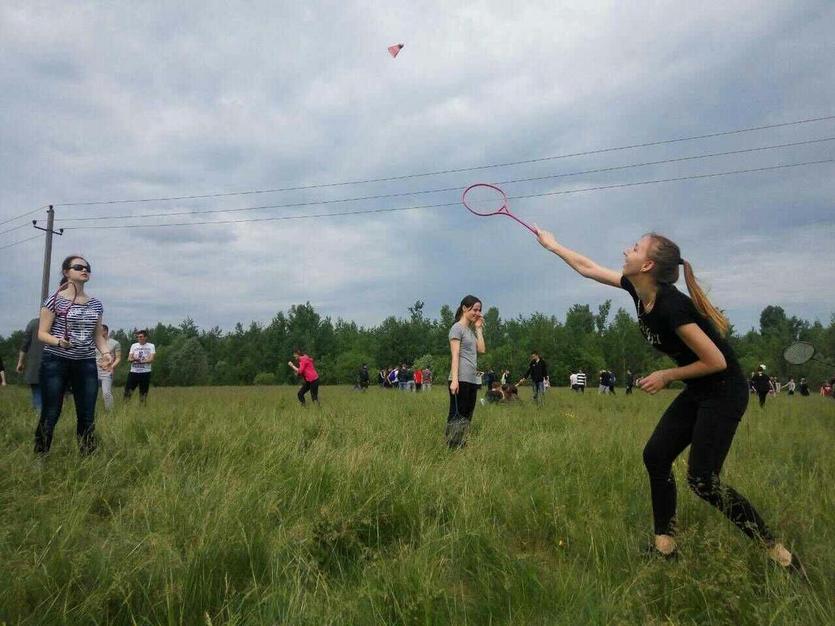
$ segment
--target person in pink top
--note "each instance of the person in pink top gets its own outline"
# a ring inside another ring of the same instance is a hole
[[[299,347],[293,349],[293,357],[298,363],[297,367],[291,360],[287,364],[295,371],[296,375],[302,378],[302,385],[299,390],[297,396],[301,404],[305,406],[305,394],[310,391],[312,402],[319,403],[318,397],[319,377],[317,371],[315,370],[312,357],[305,354]]]

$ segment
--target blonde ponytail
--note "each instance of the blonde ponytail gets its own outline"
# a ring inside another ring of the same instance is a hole
[[[696,280],[692,267],[689,262],[682,260],[679,246],[665,236],[652,232],[645,235],[651,238],[652,242],[648,256],[656,263],[652,273],[656,281],[660,284],[675,284],[679,278],[679,266],[684,265],[684,276],[689,294],[698,312],[704,317],[708,319],[721,336],[726,336],[729,330],[729,323],[725,316],[712,304]]]
[[[715,307],[710,301],[697,281],[690,263],[684,260],[682,260],[686,285],[692,301],[697,310],[712,323],[721,336],[725,337],[728,333],[729,329],[729,322],[722,312]]]

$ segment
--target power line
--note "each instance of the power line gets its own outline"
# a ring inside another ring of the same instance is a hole
[[[449,187],[380,194],[337,199],[309,201],[247,207],[231,209],[199,209],[187,211],[162,212],[133,215],[110,215],[93,217],[61,218],[60,223],[105,220],[120,220],[224,213],[235,213],[269,209],[294,208],[383,199],[455,191],[460,190],[460,186]],[[623,170],[634,168],[665,164],[777,149],[834,141],[835,137],[829,137],[809,140],[750,148],[637,163],[565,173],[499,181],[495,184],[505,185],[554,179]]]
[[[37,238],[41,237],[40,233],[31,237],[21,240],[17,241],[13,243],[2,246],[0,246],[0,250],[13,247],[19,245]]]
[[[45,205],[32,210],[7,219],[2,221],[0,221],[0,225],[6,224],[22,217],[25,217],[44,209],[48,208],[48,205]]]
[[[0,235],[6,234],[27,227],[31,225],[29,223],[25,223],[3,231],[0,231]]]
[[[313,214],[229,220],[180,222],[172,223],[115,225],[84,226],[68,227],[64,230],[153,228],[221,224],[228,224],[308,219],[354,215],[383,213],[445,207],[460,205],[460,201],[402,207],[384,208]],[[755,168],[735,170],[697,175],[623,183],[609,185],[514,196],[509,196],[508,199],[525,199],[613,189],[680,181],[702,179],[747,173],[768,171],[835,162],[835,158]]]
[[[395,181],[455,173],[460,173],[541,162],[590,155],[704,139],[799,125],[835,119],[834,115],[785,122],[677,138],[625,145],[508,162],[407,174],[387,177],[372,178],[267,189],[238,191],[148,198],[56,203],[54,206],[87,206],[129,203],[139,203],[212,198],[329,188],[343,186]]]

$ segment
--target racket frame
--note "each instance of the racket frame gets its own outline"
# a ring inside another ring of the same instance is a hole
[[[511,218],[526,228],[534,235],[538,236],[537,230],[510,212],[508,208],[508,198],[506,194],[502,189],[495,185],[487,183],[475,183],[466,188],[462,195],[462,202],[467,210],[478,216],[483,217],[498,215],[504,215]],[[475,209],[467,202],[467,194],[475,188],[487,188],[495,191],[499,193],[502,199],[502,205],[498,210],[489,212],[482,212]]]

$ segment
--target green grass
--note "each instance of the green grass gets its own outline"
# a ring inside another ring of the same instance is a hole
[[[80,460],[74,444],[74,410],[66,407],[51,455],[40,465],[31,453],[35,421],[24,389],[0,389],[0,435],[5,453],[0,458],[0,623],[17,624],[445,624],[835,624],[835,508],[833,504],[835,402],[821,398],[777,397],[762,412],[753,402],[741,425],[722,476],[750,499],[774,529],[805,557],[810,583],[787,576],[770,565],[761,550],[685,487],[686,457],[677,461],[681,558],[676,562],[644,561],[638,553],[652,532],[648,485],[641,459],[642,446],[673,393],[610,398],[551,389],[545,406],[478,406],[468,448],[452,453],[443,446],[446,393],[437,387],[428,395],[322,388],[322,408],[297,406],[291,387],[152,389],[148,407],[118,405],[114,414],[98,413],[99,452]]]

